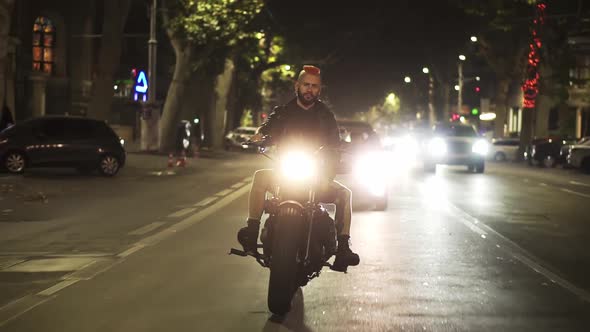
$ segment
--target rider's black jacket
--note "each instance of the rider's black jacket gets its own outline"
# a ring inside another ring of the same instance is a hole
[[[284,105],[275,107],[267,119],[260,128],[259,132],[264,135],[269,135],[272,139],[273,143],[277,144],[279,148],[283,145],[290,143],[299,144],[305,144],[315,149],[322,147],[328,154],[327,162],[328,170],[330,174],[335,172],[336,163],[339,161],[340,138],[338,126],[333,113],[325,104],[320,101],[316,102],[313,107],[307,110],[300,107],[297,103],[297,99],[295,98]]]

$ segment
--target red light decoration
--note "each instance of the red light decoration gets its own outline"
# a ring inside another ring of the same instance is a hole
[[[540,77],[539,72],[540,56],[539,52],[542,46],[542,42],[540,36],[540,32],[545,22],[545,11],[548,6],[544,3],[537,4],[531,32],[532,39],[529,45],[529,49],[526,74],[527,78],[522,87],[522,90],[524,94],[523,103],[523,108],[534,108],[536,104],[536,98],[539,92],[539,81]]]

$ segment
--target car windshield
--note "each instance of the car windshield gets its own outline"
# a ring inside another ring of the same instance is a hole
[[[456,125],[458,126],[437,126],[434,131],[435,135],[447,136],[458,137],[477,137],[477,132],[472,127],[468,126],[462,126]]]

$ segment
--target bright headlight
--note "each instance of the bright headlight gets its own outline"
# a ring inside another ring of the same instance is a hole
[[[489,146],[487,142],[484,140],[479,140],[473,145],[472,150],[472,152],[483,156],[487,155],[489,150]]]
[[[428,149],[430,155],[437,157],[444,156],[447,152],[447,145],[445,141],[441,138],[436,137],[438,138],[434,138],[429,142]]]
[[[301,181],[308,180],[316,174],[317,170],[317,166],[314,158],[308,154],[304,152],[296,151],[291,151],[293,152],[288,152],[281,157],[281,163],[280,161],[282,175],[289,179],[297,181]]]

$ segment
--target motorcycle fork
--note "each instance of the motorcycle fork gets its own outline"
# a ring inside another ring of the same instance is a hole
[[[310,255],[311,240],[313,228],[313,223],[315,211],[315,192],[314,190],[310,190],[309,195],[309,201],[307,209],[308,209],[307,213],[306,214],[308,226],[308,234],[307,239],[305,259],[304,260],[305,264],[307,264],[310,260],[309,253]]]

